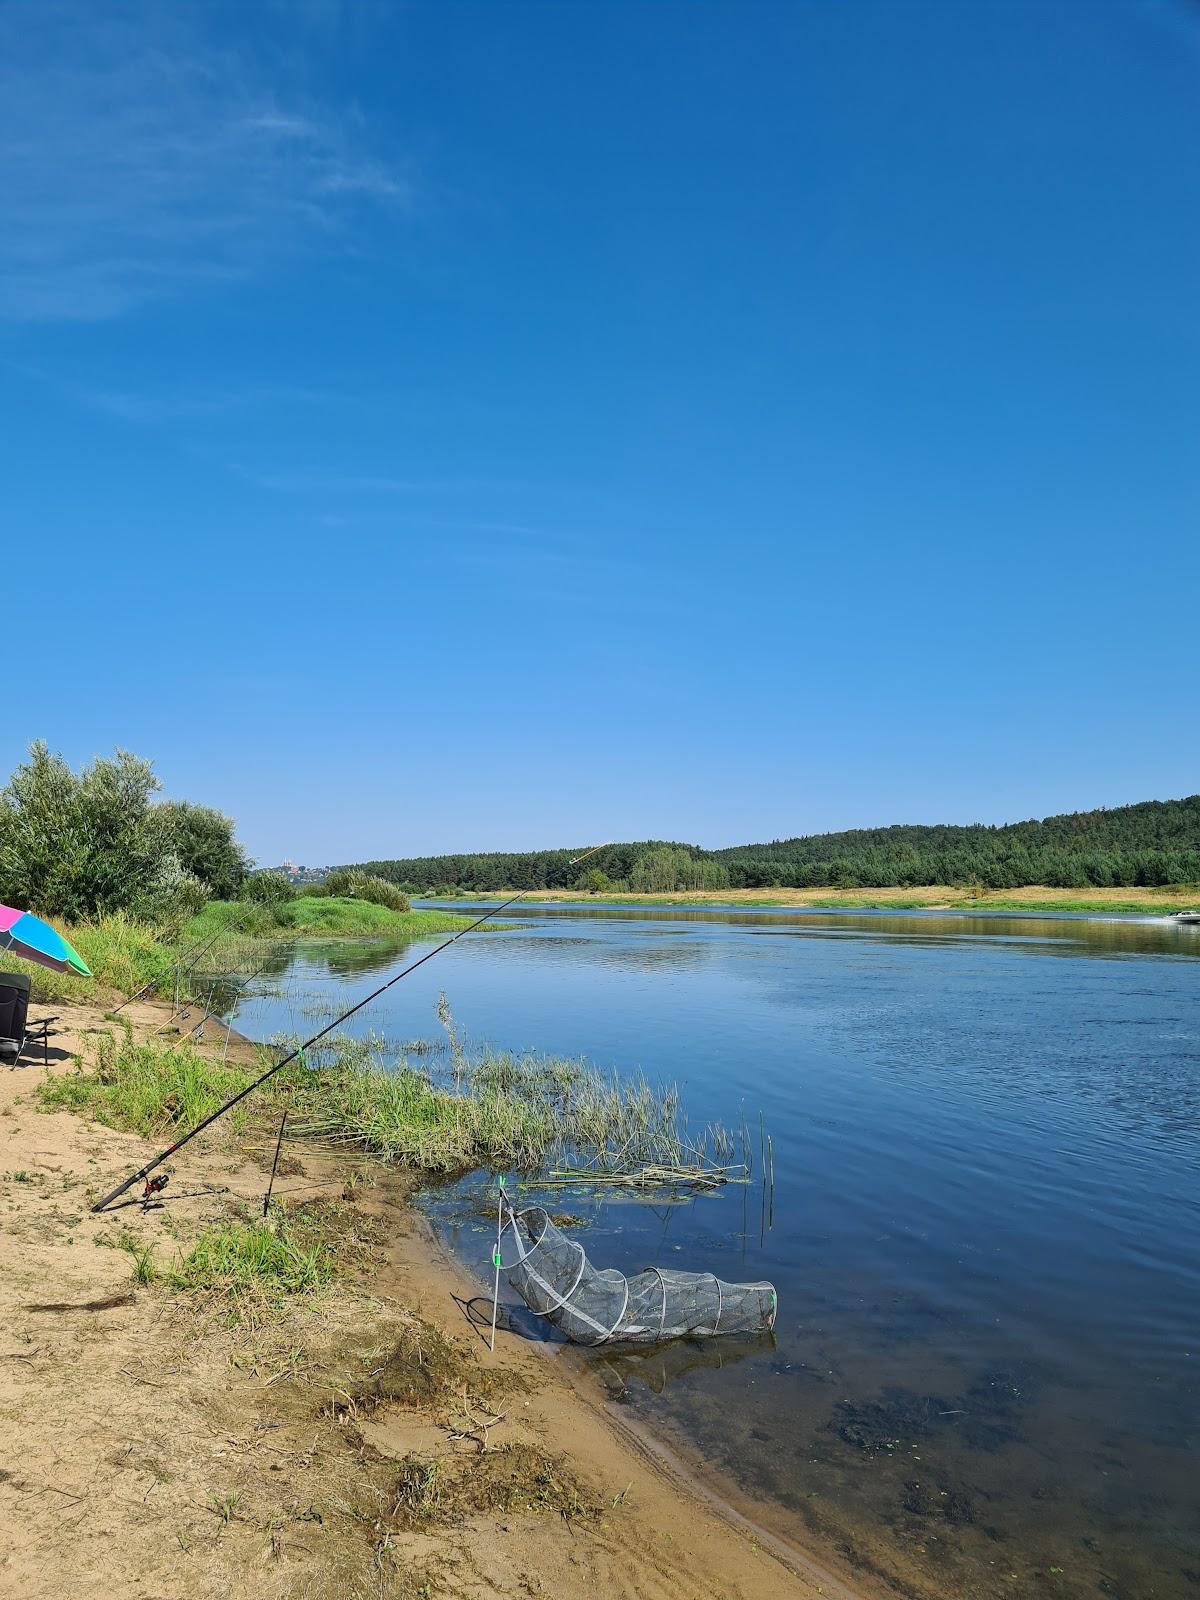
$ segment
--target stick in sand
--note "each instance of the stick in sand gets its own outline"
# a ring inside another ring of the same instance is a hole
[[[274,1180],[279,1159],[284,1131],[289,1109],[285,1109],[281,1120],[277,1142],[267,1190],[263,1202],[263,1218],[267,1218]]]
[[[493,1304],[491,1324],[490,1351],[494,1353],[498,1306],[499,1279],[502,1259],[501,1248],[501,1239],[503,1227],[503,1210],[505,1199],[504,1186],[506,1181],[502,1173],[498,1178],[499,1193],[498,1198],[498,1222],[496,1243],[493,1260],[495,1270]]]

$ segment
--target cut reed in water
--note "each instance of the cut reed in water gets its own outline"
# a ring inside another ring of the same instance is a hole
[[[434,1171],[454,1172],[481,1165],[511,1165],[528,1170],[551,1166],[575,1174],[575,1180],[640,1181],[641,1187],[681,1184],[713,1185],[747,1176],[741,1164],[732,1162],[733,1142],[724,1128],[708,1125],[698,1136],[690,1133],[675,1086],[653,1088],[643,1076],[606,1075],[582,1061],[484,1048],[471,1057],[457,1048],[440,1078],[423,1058],[414,1063],[406,1055],[389,1062],[383,1043],[335,1040],[328,1065],[296,1088],[296,1133],[360,1145],[382,1156]]]

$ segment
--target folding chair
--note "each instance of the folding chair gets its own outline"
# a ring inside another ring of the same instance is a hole
[[[15,1069],[28,1045],[42,1043],[44,1063],[48,1067],[48,1039],[52,1031],[49,1024],[58,1020],[54,1015],[30,1024],[27,1017],[30,983],[28,975],[0,972],[0,1059]]]

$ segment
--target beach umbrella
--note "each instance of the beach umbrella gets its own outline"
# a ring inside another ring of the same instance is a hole
[[[0,905],[0,949],[7,949],[19,957],[59,972],[73,971],[83,976],[91,976],[91,970],[68,941],[49,924],[36,916],[12,907]]]

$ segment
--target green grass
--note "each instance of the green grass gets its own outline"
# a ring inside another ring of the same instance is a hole
[[[249,1073],[202,1058],[189,1044],[173,1045],[153,1040],[138,1044],[123,1038],[119,1043],[111,1034],[97,1035],[96,1058],[89,1072],[78,1065],[74,1071],[43,1078],[34,1088],[38,1104],[45,1110],[65,1109],[87,1114],[107,1126],[136,1132],[145,1137],[193,1126],[251,1081]],[[240,1106],[230,1114],[234,1127],[243,1126],[246,1111]]]
[[[798,909],[812,909],[821,910],[836,909],[909,910],[926,908],[929,904],[927,900],[906,897],[884,899],[865,891],[860,896],[832,898],[822,898],[819,892],[815,895],[798,889],[795,893],[795,904]],[[752,902],[737,902],[774,909],[780,909],[778,901],[764,900]]]
[[[258,1320],[264,1312],[279,1308],[286,1297],[312,1293],[329,1282],[333,1267],[333,1253],[319,1237],[305,1238],[302,1221],[284,1216],[265,1222],[230,1221],[206,1230],[166,1276],[171,1288],[221,1301],[230,1322]]]
[[[159,1275],[157,1265],[154,1260],[152,1247],[141,1243],[131,1235],[123,1234],[118,1240],[119,1247],[129,1253],[133,1260],[133,1278],[140,1285],[147,1286],[157,1281]]]
[[[293,1086],[296,1133],[354,1144],[382,1157],[428,1171],[459,1172],[482,1166],[537,1170],[553,1160],[570,1160],[602,1170],[651,1164],[674,1167],[731,1162],[732,1142],[723,1129],[712,1127],[690,1135],[674,1088],[653,1089],[641,1076],[607,1076],[577,1060],[486,1049],[470,1056],[455,1045],[450,1061],[436,1075],[425,1060],[404,1058],[386,1070],[369,1042],[337,1039],[320,1071],[298,1077]]]
[[[273,908],[249,902],[212,901],[186,928],[187,940],[205,939],[221,931],[270,938],[337,937],[372,937],[400,942],[437,934],[460,931],[476,919],[437,911],[398,912],[359,898],[302,896]]]
[[[61,974],[35,964],[22,961],[7,952],[0,953],[0,970],[20,971],[31,977],[31,997],[41,1003],[87,1003],[116,991],[128,996],[150,981],[166,982],[179,953],[170,933],[116,913],[85,924],[61,927],[60,931],[73,944],[93,972],[90,979],[71,973]]]
[[[458,1093],[434,1083],[424,1070],[407,1064],[391,1072],[340,1062],[299,1088],[295,1131],[357,1145],[384,1157],[429,1171],[453,1172],[488,1164],[533,1166],[554,1138],[556,1118],[551,1102],[525,1093],[533,1074],[522,1074],[522,1082],[500,1092],[473,1075]],[[556,1102],[561,1109],[567,1097],[559,1096]]]
[[[642,1077],[608,1077],[574,1060],[488,1051],[469,1058],[458,1049],[436,1077],[424,1059],[404,1059],[387,1071],[370,1043],[341,1038],[312,1052],[310,1070],[294,1062],[229,1115],[235,1129],[257,1118],[266,1137],[284,1103],[292,1108],[292,1132],[349,1144],[426,1171],[461,1172],[480,1166],[535,1169],[552,1160],[611,1171],[630,1166],[694,1167],[711,1162],[728,1165],[733,1158],[732,1140],[718,1127],[689,1133],[675,1089],[652,1089]],[[113,1127],[162,1138],[191,1127],[248,1084],[259,1072],[207,1060],[188,1044],[142,1043],[102,1035],[97,1039],[95,1065],[41,1080],[34,1092],[42,1110],[72,1110]]]

